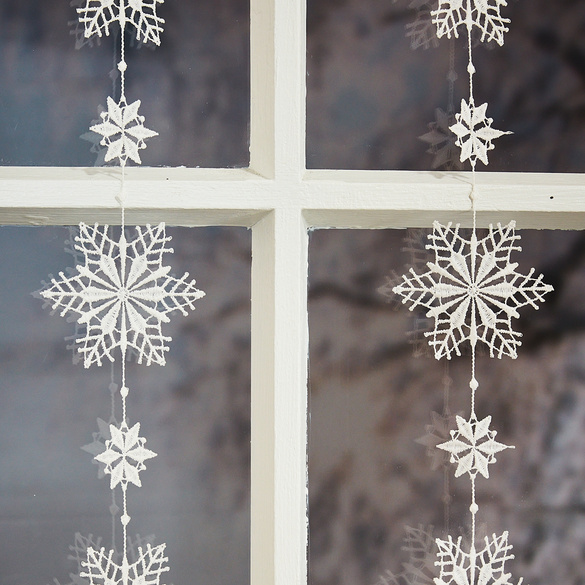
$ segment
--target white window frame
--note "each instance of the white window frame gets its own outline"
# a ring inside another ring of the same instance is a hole
[[[401,228],[431,225],[433,220],[470,223],[470,177],[468,173],[305,170],[306,0],[251,0],[251,117],[250,168],[242,169],[128,168],[127,173],[127,223],[165,222],[175,226],[244,226],[252,229],[252,348],[251,585],[304,585],[307,581],[307,469],[306,464],[308,331],[307,310],[308,230],[319,228]],[[4,167],[0,169],[0,223],[5,224],[63,225],[84,222],[116,223],[120,220],[116,197],[119,187],[119,171],[111,168],[40,168]],[[478,173],[478,223],[485,224],[516,219],[519,228],[581,229],[585,228],[585,174]]]

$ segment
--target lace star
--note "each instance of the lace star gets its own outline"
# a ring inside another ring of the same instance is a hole
[[[125,166],[129,158],[137,164],[142,163],[138,152],[146,147],[145,140],[158,135],[158,133],[149,129],[144,126],[144,117],[138,114],[141,101],[137,100],[129,105],[123,97],[117,105],[111,97],[107,97],[107,111],[101,113],[102,122],[90,127],[90,130],[102,136],[100,145],[108,148],[104,158],[105,163],[118,158],[120,166]]]
[[[465,473],[469,474],[472,479],[479,473],[485,478],[489,478],[488,465],[496,462],[495,454],[510,448],[515,448],[495,441],[496,431],[489,430],[492,416],[488,416],[480,421],[473,417],[468,422],[460,416],[456,416],[457,430],[451,430],[451,440],[437,445],[437,447],[449,453],[451,463],[457,463],[457,468],[455,472],[455,477],[459,477]]]
[[[403,282],[393,288],[393,292],[403,297],[403,303],[410,303],[410,311],[419,306],[427,309],[426,316],[434,319],[434,330],[424,333],[434,350],[436,359],[443,357],[451,358],[452,354],[461,355],[460,345],[468,341],[474,349],[478,342],[484,342],[489,348],[491,357],[508,356],[516,359],[521,334],[512,329],[512,320],[519,317],[518,309],[527,305],[537,309],[545,294],[553,290],[551,286],[542,282],[542,274],[533,279],[534,268],[526,276],[516,271],[518,264],[510,261],[511,252],[522,249],[515,242],[521,237],[514,234],[515,222],[511,222],[506,226],[490,226],[486,236],[478,239],[474,232],[468,241],[459,234],[459,225],[453,227],[435,222],[428,247],[435,252],[435,261],[427,263],[428,270],[422,275],[411,269],[409,274],[403,276]]]
[[[75,246],[85,257],[85,265],[78,265],[72,275],[59,274],[59,279],[52,278],[50,283],[38,294],[49,301],[53,311],[60,309],[60,316],[72,316],[84,326],[83,335],[76,339],[78,351],[83,357],[85,368],[95,363],[101,365],[103,357],[114,361],[113,351],[119,347],[124,358],[133,349],[139,363],[164,365],[167,344],[172,338],[162,335],[162,324],[169,322],[169,314],[179,310],[184,316],[205,293],[195,288],[195,280],[188,280],[188,272],[179,279],[169,275],[170,267],[163,265],[163,255],[172,251],[167,245],[171,238],[166,236],[164,224],[142,228],[137,225],[134,238],[127,240],[123,232],[117,242],[108,236],[108,226],[90,226],[81,223]]]
[[[512,585],[511,574],[505,572],[505,563],[515,557],[511,554],[512,546],[508,544],[508,533],[504,532],[501,536],[492,535],[492,539],[485,537],[485,546],[478,551],[473,544],[468,551],[463,549],[461,536],[455,543],[450,535],[447,540],[436,539],[438,550],[438,559],[435,564],[440,568],[440,577],[434,579],[435,585]],[[521,585],[524,580],[520,579],[516,585]]]
[[[111,475],[110,488],[114,488],[120,483],[124,488],[129,482],[141,488],[139,472],[145,469],[144,461],[157,456],[154,452],[144,447],[146,439],[139,437],[140,423],[136,423],[131,429],[124,422],[120,428],[110,424],[111,439],[106,441],[104,451],[95,457],[97,461],[105,464],[104,474]]]
[[[461,101],[461,112],[456,114],[456,124],[449,127],[457,137],[455,144],[461,148],[460,163],[469,160],[474,167],[478,159],[486,165],[488,165],[488,159],[487,152],[494,149],[492,141],[503,135],[510,134],[512,132],[497,130],[491,127],[493,119],[486,116],[487,106],[487,102],[477,107],[473,103],[469,104],[464,100]]]

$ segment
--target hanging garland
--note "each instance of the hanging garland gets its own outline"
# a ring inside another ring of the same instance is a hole
[[[130,391],[126,379],[126,362],[131,354],[139,364],[164,366],[170,337],[164,335],[163,325],[169,321],[171,313],[178,311],[184,315],[195,308],[195,301],[204,296],[187,273],[176,279],[164,263],[164,256],[173,253],[163,222],[155,226],[135,227],[127,237],[125,227],[125,167],[129,160],[140,165],[140,150],[146,148],[145,141],[158,134],[144,126],[145,118],[139,114],[140,100],[128,103],[125,85],[125,33],[132,29],[138,41],[159,44],[164,22],[157,14],[157,6],[164,0],[86,0],[77,11],[86,39],[108,36],[113,25],[120,26],[120,100],[108,97],[107,110],[101,113],[101,122],[91,126],[91,130],[101,136],[100,145],[106,148],[105,161],[116,161],[121,168],[121,187],[119,195],[121,226],[119,238],[112,237],[108,226],[80,224],[73,245],[74,256],[81,262],[74,270],[51,279],[39,293],[55,313],[75,321],[76,331],[73,346],[86,368],[108,362],[121,361],[121,382],[110,384],[112,415],[108,424],[98,419],[99,432],[93,434],[94,441],[84,447],[100,466],[100,474],[109,476],[113,499],[110,509],[113,516],[121,510],[122,550],[118,553],[114,541],[111,548],[100,547],[101,539],[75,538],[80,577],[93,585],[159,585],[161,574],[168,571],[165,543],[156,546],[138,537],[135,542],[128,538],[127,528],[131,520],[128,504],[129,485],[142,487],[140,474],[156,454],[145,446],[146,440],[140,433],[140,422],[129,423],[127,400]],[[122,406],[121,423],[114,416],[115,392],[120,394]],[[113,495],[118,488],[122,493],[122,509],[118,509]]]
[[[517,270],[518,264],[511,260],[512,253],[521,251],[513,220],[507,225],[489,226],[486,236],[478,237],[476,223],[476,166],[478,161],[488,165],[488,152],[494,148],[493,140],[510,133],[492,128],[493,120],[487,116],[487,103],[475,106],[473,79],[476,72],[472,57],[472,34],[477,31],[481,42],[495,41],[502,46],[509,21],[499,13],[506,0],[439,0],[438,8],[431,13],[439,37],[458,37],[461,27],[466,31],[468,51],[469,100],[462,99],[460,112],[455,115],[456,122],[449,127],[457,138],[455,143],[460,149],[460,162],[470,161],[472,182],[470,195],[473,226],[470,239],[463,237],[459,225],[434,223],[426,248],[434,254],[434,261],[427,262],[427,271],[421,272],[412,269],[393,290],[411,310],[421,307],[434,322],[432,330],[425,333],[436,359],[460,356],[462,345],[471,347],[471,403],[469,419],[456,415],[456,428],[450,431],[451,439],[436,446],[449,454],[451,463],[455,464],[455,478],[467,474],[471,483],[471,535],[469,543],[465,543],[463,536],[436,539],[439,576],[434,579],[435,585],[512,585],[511,574],[505,571],[505,563],[513,558],[507,532],[486,538],[480,543],[476,542],[476,519],[479,509],[476,499],[476,480],[479,475],[489,479],[489,466],[496,462],[496,455],[512,447],[496,441],[496,431],[491,429],[492,416],[478,418],[476,411],[476,395],[479,385],[476,375],[476,348],[481,344],[488,346],[490,358],[506,356],[515,359],[522,335],[514,330],[512,320],[519,317],[518,309],[527,306],[537,309],[545,294],[554,290],[542,281],[542,275],[534,276],[534,268],[526,276]]]

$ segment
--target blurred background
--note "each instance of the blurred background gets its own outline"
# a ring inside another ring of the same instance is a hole
[[[468,531],[469,483],[455,479],[431,446],[447,431],[441,415],[468,411],[469,358],[438,364],[419,341],[427,320],[401,308],[387,292],[395,278],[421,259],[425,232],[324,230],[310,233],[310,303],[309,560],[311,585],[408,585],[433,583],[433,537]],[[249,582],[249,233],[237,228],[173,229],[174,272],[189,271],[207,295],[189,318],[175,317],[168,330],[174,341],[166,368],[137,368],[129,373],[136,387],[130,411],[159,457],[147,462],[142,489],[132,492],[132,528],[155,543],[166,542],[171,570],[165,583],[245,584]],[[109,488],[81,447],[98,431],[96,417],[108,418],[110,370],[75,367],[63,339],[73,333],[73,325],[45,313],[31,294],[47,276],[73,264],[63,250],[67,228],[0,228],[0,361],[3,373],[0,400],[0,584],[69,584],[76,569],[75,532],[110,546]],[[585,457],[581,454],[585,436],[585,314],[582,307],[585,242],[580,232],[522,232],[523,253],[515,255],[524,272],[534,265],[556,289],[539,312],[530,311],[516,324],[525,336],[518,360],[479,358],[478,413],[491,416],[500,441],[517,447],[502,453],[478,488],[482,529],[489,534],[508,530],[517,558],[508,568],[531,584],[585,584]],[[433,3],[422,0],[307,0],[307,167],[314,168],[451,170],[461,167],[446,127],[467,91],[464,39],[437,41],[427,23]],[[168,0],[157,9],[167,23],[160,48],[129,43],[127,98],[140,100],[146,126],[160,133],[141,154],[145,166],[246,167],[249,160],[249,8],[247,0]],[[75,23],[77,0],[0,0],[0,164],[8,165],[89,166],[102,163],[89,129],[109,95],[116,95],[116,35],[91,43],[84,42]],[[510,0],[502,13],[513,20],[504,47],[476,46],[476,102],[488,101],[495,128],[515,132],[498,140],[488,170],[555,172],[585,171],[585,5],[578,0]]]

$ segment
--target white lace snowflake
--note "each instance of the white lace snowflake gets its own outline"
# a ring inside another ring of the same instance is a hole
[[[516,271],[519,264],[510,262],[511,252],[522,250],[516,243],[520,236],[514,235],[515,221],[503,227],[499,223],[496,228],[490,225],[486,236],[478,239],[474,232],[468,240],[460,235],[459,223],[453,228],[450,222],[446,227],[435,221],[432,234],[428,236],[431,243],[427,247],[435,252],[435,261],[427,264],[428,270],[421,275],[411,269],[409,274],[403,276],[403,282],[394,287],[394,292],[403,297],[403,303],[410,305],[410,311],[417,307],[426,307],[426,316],[434,318],[434,330],[425,333],[437,359],[444,357],[451,358],[452,354],[461,355],[460,345],[468,341],[474,348],[479,341],[489,346],[490,356],[517,358],[517,347],[521,345],[521,334],[512,329],[512,319],[519,318],[518,309],[527,305],[537,309],[545,294],[553,290],[551,286],[542,282],[542,275],[533,278],[534,268],[526,276]]]
[[[150,41],[160,46],[160,35],[163,30],[164,20],[157,15],[157,5],[162,4],[165,0],[86,0],[81,8],[77,8],[80,23],[84,25],[84,34],[86,38],[104,35],[108,36],[111,23],[119,23],[122,29],[129,25],[135,28],[137,40],[144,42]]]
[[[479,472],[484,478],[489,478],[488,465],[496,462],[495,454],[514,447],[505,445],[495,440],[497,432],[490,430],[491,415],[479,421],[474,416],[468,421],[460,416],[456,416],[457,430],[450,430],[451,440],[437,445],[438,448],[443,450],[450,454],[450,461],[457,464],[455,477],[459,477],[467,472],[471,478],[475,478]]]
[[[169,314],[178,310],[185,316],[188,309],[194,309],[196,300],[205,294],[196,288],[194,280],[189,281],[187,272],[179,279],[169,275],[170,267],[163,266],[163,255],[172,251],[166,244],[172,239],[166,236],[164,224],[142,228],[137,225],[135,238],[127,241],[123,232],[118,242],[108,236],[108,226],[89,226],[82,223],[76,241],[76,248],[83,253],[85,264],[77,266],[74,274],[67,276],[61,271],[58,279],[52,278],[49,286],[38,294],[48,300],[54,312],[59,310],[61,316],[74,316],[79,323],[86,325],[83,336],[76,340],[79,352],[83,357],[85,367],[95,364],[101,365],[104,357],[114,362],[113,350],[120,348],[123,358],[129,349],[134,349],[139,363],[164,365],[170,337],[162,336],[162,324],[169,321]]]
[[[90,585],[160,585],[161,574],[170,570],[166,565],[168,559],[164,554],[166,545],[162,544],[154,547],[147,543],[146,548],[138,547],[138,557],[135,562],[129,563],[125,556],[119,564],[114,560],[116,553],[113,549],[106,556],[104,547],[98,551],[90,547],[87,551],[87,561],[82,563],[85,570],[80,573],[80,577],[89,579]]]
[[[469,159],[474,167],[478,159],[486,165],[489,164],[487,152],[494,149],[493,141],[503,135],[511,134],[511,132],[497,130],[491,127],[493,119],[486,116],[487,106],[487,102],[477,107],[473,103],[469,104],[462,98],[461,105],[461,112],[456,114],[456,123],[449,128],[457,137],[455,144],[461,148],[460,161],[463,162]]]
[[[141,164],[139,151],[147,147],[144,141],[159,134],[149,129],[144,126],[145,117],[138,114],[141,101],[137,100],[129,105],[123,97],[118,104],[109,96],[107,102],[107,110],[101,113],[102,122],[91,126],[90,130],[102,136],[100,145],[107,148],[104,158],[105,163],[117,158],[121,166],[125,166],[129,158],[136,163]]]
[[[508,533],[504,532],[500,537],[493,534],[492,538],[485,537],[485,546],[478,551],[472,544],[468,552],[463,549],[461,536],[455,543],[450,535],[447,540],[436,539],[439,552],[437,553],[438,559],[435,564],[440,568],[440,576],[434,579],[435,585],[512,585],[511,574],[505,572],[505,562],[515,557],[511,554],[512,546],[508,544]],[[520,579],[516,585],[521,585],[524,579]]]
[[[502,17],[500,12],[501,8],[507,6],[507,0],[439,0],[438,9],[431,12],[433,18],[433,22],[437,27],[437,35],[440,39],[446,34],[449,39],[452,35],[458,38],[458,28],[463,25],[469,30],[475,27],[481,32],[481,42],[488,42],[494,40],[501,46],[504,42],[504,34],[509,30],[506,25],[511,21]]]
[[[136,423],[133,427],[129,428],[124,422],[120,428],[110,424],[111,439],[105,441],[105,450],[94,458],[105,465],[104,474],[111,475],[110,488],[114,489],[120,483],[124,488],[129,482],[141,488],[139,472],[147,468],[143,462],[156,456],[154,452],[145,448],[146,439],[139,436],[140,430],[140,423]]]

